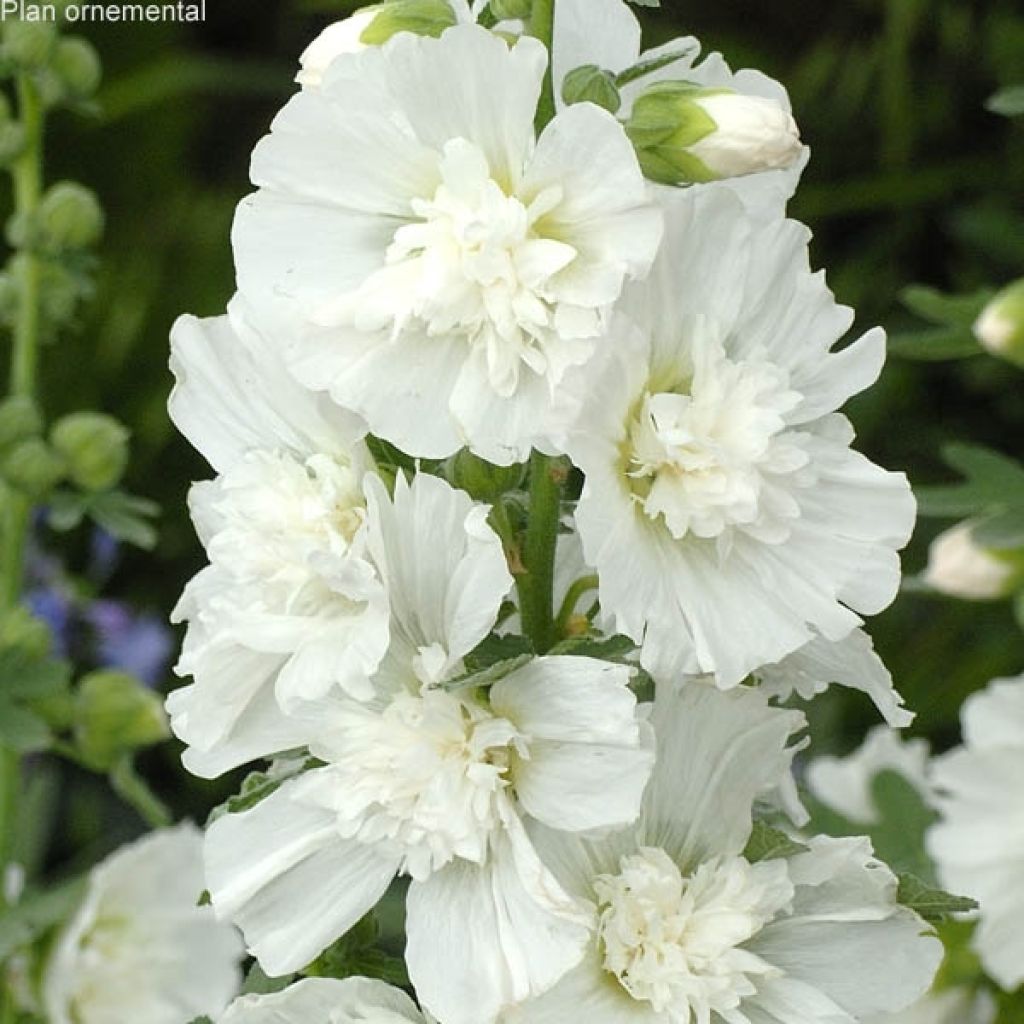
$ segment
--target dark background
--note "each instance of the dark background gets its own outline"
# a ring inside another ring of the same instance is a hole
[[[174,432],[166,416],[168,329],[179,313],[220,314],[234,287],[228,234],[234,205],[247,191],[248,152],[290,93],[298,54],[324,24],[355,6],[323,0],[210,0],[205,25],[113,25],[84,27],[104,58],[105,76],[97,117],[55,114],[48,135],[47,177],[78,179],[98,191],[108,217],[96,297],[83,312],[77,331],[43,353],[42,373],[48,414],[95,406],[123,418],[135,435],[129,488],[164,505],[157,551],[127,555],[107,591],[166,616],[186,579],[201,566],[201,552],[184,511],[187,484],[207,474],[203,463]],[[1001,85],[1024,81],[1024,16],[1018,3],[957,0],[852,0],[828,5],[810,0],[669,2],[659,12],[637,7],[651,45],[682,32],[696,34],[708,49],[722,50],[734,68],[757,67],[787,85],[812,159],[790,213],[814,229],[813,263],[825,267],[839,299],[857,307],[861,328],[879,322],[895,332],[919,324],[897,299],[902,288],[915,281],[954,291],[1004,283],[1024,273],[1024,118],[1014,121],[986,112],[983,101]],[[889,362],[880,384],[848,407],[865,452],[888,468],[906,470],[915,484],[950,478],[938,454],[944,442],[968,438],[1019,456],[1024,422],[1020,372],[981,355],[954,363]],[[908,591],[870,627],[902,693],[919,715],[911,733],[929,736],[939,749],[957,740],[957,711],[964,697],[994,676],[1024,669],[1024,644],[1007,604],[964,604]],[[877,716],[860,695],[831,695],[814,705],[814,736],[818,752],[851,748]],[[143,760],[155,787],[175,808],[201,817],[227,787],[186,778],[170,745]],[[80,850],[109,826],[111,810],[98,813],[98,784],[76,776],[68,790],[65,840]],[[928,540],[943,524],[923,520],[904,562],[910,575],[921,570]],[[114,832],[138,827],[117,813]]]

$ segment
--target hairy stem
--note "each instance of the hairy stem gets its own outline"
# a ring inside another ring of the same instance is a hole
[[[551,56],[552,48],[555,4],[556,0],[534,0],[529,25],[529,33],[543,43],[548,51],[549,57],[537,110],[536,127],[538,133],[555,117],[555,104]]]
[[[517,581],[523,629],[538,653],[543,655],[556,641],[553,607],[553,585],[554,563],[565,470],[560,461],[533,451],[530,462],[530,495],[529,518],[522,554],[525,572]]]

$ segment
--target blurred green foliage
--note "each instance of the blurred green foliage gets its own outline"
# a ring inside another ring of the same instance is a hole
[[[85,308],[73,336],[44,353],[45,405],[50,418],[81,408],[99,408],[132,426],[135,454],[126,485],[164,506],[159,545],[126,559],[109,590],[166,613],[202,558],[184,508],[187,485],[207,472],[200,458],[176,435],[166,416],[168,330],[179,313],[218,314],[233,291],[229,235],[234,204],[247,192],[248,153],[292,90],[297,56],[320,27],[357,4],[330,0],[209,0],[206,24],[90,25],[87,33],[102,55],[105,79],[91,118],[54,117],[47,159],[51,181],[73,176],[98,192],[108,218],[94,300]],[[842,300],[857,307],[860,327],[879,322],[896,332],[919,327],[912,295],[905,306],[899,296],[913,282],[957,294],[998,286],[1024,272],[1024,119],[998,116],[984,105],[997,90],[1024,81],[1024,17],[1016,0],[853,0],[848,3],[665,0],[660,10],[641,10],[651,45],[684,31],[725,54],[734,67],[756,67],[785,83],[813,157],[791,211],[815,230],[813,256]],[[1024,419],[1019,370],[982,355],[946,364],[891,360],[879,385],[849,407],[866,453],[888,467],[905,470],[916,484],[950,480],[939,455],[944,444],[967,440],[1019,455]],[[957,737],[957,712],[964,697],[994,676],[1024,668],[1024,643],[1006,604],[967,605],[909,590],[871,626],[877,645],[918,719],[913,729],[945,747]],[[88,860],[90,841],[109,846],[130,823],[110,823],[115,812],[92,779],[71,777],[60,802],[68,846]],[[199,816],[234,789],[234,778],[220,788],[188,779],[166,747],[142,759],[142,769],[173,810]],[[813,707],[815,738],[821,752],[852,747],[875,716],[867,701],[835,692]],[[905,559],[909,573],[918,572],[936,523],[925,521]]]

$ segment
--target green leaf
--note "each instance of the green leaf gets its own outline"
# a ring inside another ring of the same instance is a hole
[[[303,752],[290,755],[284,755],[276,759],[266,771],[256,771],[249,773],[243,781],[238,793],[230,797],[223,803],[213,808],[208,817],[207,825],[226,814],[240,813],[252,808],[271,795],[285,782],[314,768],[322,766],[322,762],[315,758],[310,757]]]
[[[0,744],[20,753],[31,753],[48,749],[53,741],[53,735],[44,718],[24,707],[14,703],[4,695],[0,697]]]
[[[72,491],[64,490],[57,490],[49,498],[46,511],[47,522],[50,528],[58,532],[69,532],[79,526],[87,514],[89,503],[88,497]]]
[[[762,820],[754,820],[751,835],[742,854],[751,864],[766,860],[786,858],[809,850],[806,845],[792,839],[783,832],[767,824]]]
[[[0,650],[0,690],[6,697],[23,699],[52,697],[66,690],[70,681],[71,671],[70,664],[62,660],[34,656],[32,652],[16,648]]]
[[[568,637],[553,647],[549,653],[553,655],[571,655],[589,657],[623,664],[638,650],[635,644],[628,636],[616,635],[607,637],[591,633]]]
[[[978,908],[976,900],[951,894],[940,889],[931,887],[913,874],[901,873],[898,877],[898,903],[916,912],[925,920],[933,923],[944,920],[948,915],[968,912]]]
[[[325,951],[303,972],[307,975],[342,979],[353,976],[361,976],[379,979],[397,985],[408,985],[409,980],[403,961],[376,946],[380,936],[379,922],[372,912],[364,917],[345,935]]]
[[[295,974],[289,974],[282,977],[272,978],[265,973],[257,961],[249,970],[244,981],[240,994],[245,995],[249,994],[260,995],[271,994],[283,990],[295,979]]]
[[[985,104],[986,109],[994,113],[1009,117],[1015,117],[1024,115],[1024,84],[1018,84],[1002,88],[988,98]]]
[[[17,950],[31,944],[68,918],[77,907],[85,891],[86,881],[84,877],[77,877],[45,890],[26,891],[14,907],[0,914],[0,962],[4,961]]]
[[[534,655],[533,647],[528,638],[514,634],[499,635],[492,634],[487,637],[471,652],[464,658],[464,667],[467,675],[478,673],[494,665],[524,656]]]
[[[677,62],[696,53],[698,48],[694,46],[688,46],[657,57],[641,61],[627,68],[615,76],[615,84],[620,88],[647,75]]]
[[[533,654],[521,654],[512,658],[506,659],[495,663],[475,672],[467,672],[455,678],[441,684],[443,689],[449,691],[460,689],[466,687],[485,687],[490,686],[508,676],[533,660]]]
[[[973,333],[966,328],[941,326],[892,334],[888,339],[887,350],[891,356],[918,361],[939,361],[965,358],[980,355],[983,351]]]
[[[1009,457],[981,446],[962,444],[953,444],[946,447],[943,452],[946,462],[965,477],[965,482],[953,485],[915,488],[920,513],[927,516],[958,517],[1005,510],[1011,507],[1024,507],[1024,466]]]
[[[146,550],[152,549],[157,542],[158,534],[150,520],[159,514],[159,506],[149,500],[117,491],[112,491],[94,495],[89,503],[88,510],[90,516],[96,524],[121,541]]]
[[[1015,508],[1008,511],[999,512],[983,519],[974,525],[971,530],[972,539],[982,547],[1007,551],[1024,548],[1024,508]]]
[[[929,877],[933,870],[925,849],[925,833],[936,819],[935,813],[925,802],[917,788],[905,777],[896,771],[884,770],[876,774],[872,780],[870,789],[873,803],[878,812],[879,822],[870,826],[868,830],[876,854],[896,871],[912,872],[920,876]]]
[[[900,293],[900,300],[907,308],[922,318],[938,325],[971,328],[984,308],[994,295],[994,290],[985,288],[968,295],[947,295],[929,287],[918,285],[910,285]]]

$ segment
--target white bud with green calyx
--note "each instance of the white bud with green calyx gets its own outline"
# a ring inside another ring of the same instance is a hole
[[[400,32],[436,37],[457,22],[455,12],[447,0],[391,0],[386,2],[359,9],[350,16],[329,26],[309,45],[300,58],[300,70],[295,80],[306,89],[318,89],[328,68],[335,58],[343,54],[357,53],[371,46],[381,45]]]
[[[706,88],[690,82],[660,82],[647,89],[635,102],[625,129],[637,150],[641,165],[648,178],[663,184],[676,185],[708,182],[788,167],[798,159],[802,149],[796,120],[776,101],[723,88]]]
[[[1024,367],[1024,277],[1000,291],[985,307],[974,325],[974,332],[980,343],[987,351],[1020,367]]]
[[[969,521],[959,524],[941,533],[930,545],[927,567],[923,575],[924,582],[939,593],[966,600],[997,600],[1009,597],[1024,585],[1024,551],[988,548],[978,543],[973,536],[974,523]]]

